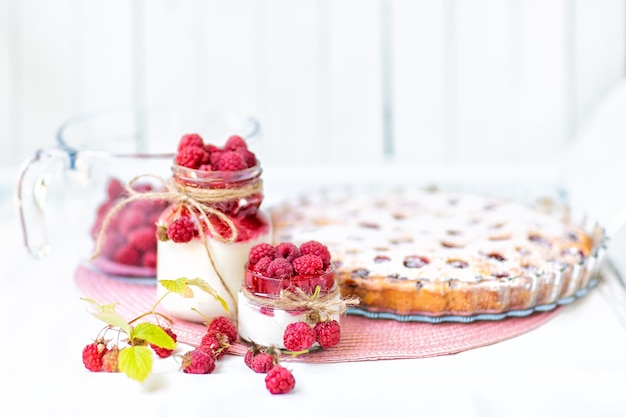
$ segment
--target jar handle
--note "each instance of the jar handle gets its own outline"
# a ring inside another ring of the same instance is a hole
[[[45,258],[48,254],[50,249],[45,218],[46,196],[49,183],[70,165],[71,155],[66,151],[59,149],[52,148],[50,149],[39,149],[29,159],[24,162],[19,174],[15,192],[15,198],[18,208],[24,245],[32,256],[39,259]]]

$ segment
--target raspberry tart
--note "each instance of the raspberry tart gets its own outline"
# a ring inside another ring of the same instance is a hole
[[[273,208],[271,215],[274,226],[274,241],[291,240],[295,242],[307,240],[323,240],[330,250],[342,296],[357,296],[361,301],[355,313],[373,317],[388,316],[401,319],[411,318],[460,317],[530,311],[567,300],[593,284],[604,250],[604,232],[597,226],[588,231],[572,222],[565,211],[546,204],[535,206],[477,195],[439,191],[402,189],[372,193],[358,193],[336,190],[316,193],[296,201],[288,201]]]

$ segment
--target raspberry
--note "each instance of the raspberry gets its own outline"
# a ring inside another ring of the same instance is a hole
[[[264,257],[269,257],[272,261],[276,256],[276,250],[272,244],[266,243],[259,243],[250,249],[248,258],[250,265],[256,264],[260,259]]]
[[[232,343],[236,342],[238,338],[238,334],[237,329],[234,324],[231,320],[224,316],[218,316],[210,322],[208,327],[208,331],[214,331],[225,336],[226,336],[228,343]]]
[[[125,191],[124,185],[116,178],[109,179],[107,186],[107,193],[108,199],[112,201],[116,200],[124,195]]]
[[[255,355],[252,359],[251,364],[251,368],[254,372],[259,373],[266,373],[273,368],[276,364],[275,359],[271,354],[264,352]]]
[[[182,149],[176,154],[175,163],[180,166],[195,169],[199,168],[202,164],[206,164],[210,159],[209,153],[203,147],[199,146],[187,146]]]
[[[223,151],[218,149],[211,152],[209,158],[209,162],[210,164],[213,168],[213,170],[217,170],[217,165],[219,160],[224,152]]]
[[[247,350],[245,355],[244,356],[244,361],[247,366],[251,369],[252,369],[252,362],[255,355],[255,353],[252,349],[248,349],[250,350]]]
[[[256,159],[256,155],[252,152],[245,148],[239,147],[234,151],[238,154],[243,157],[244,161],[245,161],[248,168],[249,168],[256,165],[257,161]]]
[[[286,258],[289,262],[293,262],[294,259],[300,256],[300,252],[297,246],[292,243],[287,242],[283,242],[276,246],[276,257]]]
[[[113,260],[118,263],[128,265],[138,265],[141,257],[140,253],[137,249],[130,245],[124,245],[116,251]]]
[[[267,268],[272,261],[272,260],[269,256],[265,256],[260,259],[257,263],[253,265],[253,271],[260,274],[265,275],[267,274]]]
[[[155,229],[151,226],[145,226],[139,228],[132,231],[128,238],[130,244],[138,250],[144,252],[156,248],[156,242],[157,242]]]
[[[174,350],[165,348],[152,344],[149,345],[160,358],[166,358],[170,356],[174,352],[172,351]],[[177,340],[177,335],[169,328],[165,328],[161,326],[161,327],[173,340],[175,343]]]
[[[265,378],[266,388],[273,394],[283,394],[291,392],[295,386],[295,379],[290,371],[280,365],[276,365],[268,372]]]
[[[295,270],[298,275],[320,275],[323,271],[323,261],[319,256],[310,254],[306,254],[296,258],[293,262],[293,266]]]
[[[187,134],[182,136],[180,140],[177,149],[179,153],[183,148],[193,146],[200,147],[204,147],[204,142],[201,136],[195,133]]]
[[[182,216],[177,219],[168,225],[167,230],[167,235],[171,240],[175,242],[182,243],[189,242],[195,235],[196,231],[194,223],[192,219],[186,216]]]
[[[268,266],[266,273],[268,277],[273,277],[283,279],[291,278],[294,274],[294,270],[292,264],[284,258],[277,258],[272,260]]]
[[[118,360],[119,354],[119,350],[117,346],[115,346],[103,355],[102,360],[103,364],[103,368],[105,372],[119,372],[119,365]]]
[[[294,323],[290,323],[286,328],[283,337],[284,346],[288,350],[296,352],[309,349],[314,343],[316,339],[316,334],[314,329],[305,322],[296,322]]]
[[[215,359],[211,353],[202,348],[197,348],[184,354],[182,360],[181,368],[184,373],[197,374],[209,374],[213,372],[215,368]]]
[[[327,247],[321,243],[317,241],[311,240],[300,245],[300,252],[302,255],[309,254],[317,255],[322,259],[324,267],[328,266],[330,264],[330,260],[331,256],[329,252]]]
[[[97,372],[101,371],[103,366],[103,362],[102,358],[108,351],[106,345],[100,342],[95,342],[84,346],[82,353],[82,358],[84,366],[89,370],[93,372]]]
[[[340,327],[339,323],[335,320],[331,320],[329,321],[316,323],[314,328],[316,335],[317,342],[319,343],[322,348],[327,348],[332,347],[338,344],[340,340]]]
[[[131,231],[143,225],[144,223],[144,216],[142,212],[133,207],[129,205],[124,208],[119,214],[118,227],[120,233],[126,236],[129,235]]]
[[[216,360],[221,359],[226,353],[226,348],[230,346],[227,340],[227,336],[223,335],[219,333],[214,330],[207,330],[207,333],[203,337],[200,344],[200,347],[208,351],[212,352]]]
[[[247,149],[247,145],[244,139],[240,136],[236,135],[231,135],[227,140],[223,147],[223,149],[231,151],[235,151],[236,149],[241,148]]]
[[[216,168],[219,171],[238,171],[247,168],[247,165],[243,157],[237,153],[233,151],[226,151],[222,153],[217,161]]]
[[[141,265],[148,268],[155,268],[157,264],[157,255],[156,250],[152,250],[145,252],[142,256],[141,261]]]
[[[205,144],[205,146],[204,146],[206,151],[212,154],[212,153],[216,152],[220,152],[223,150],[216,145],[208,143],[210,144]]]

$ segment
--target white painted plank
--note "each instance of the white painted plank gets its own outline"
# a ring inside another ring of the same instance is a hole
[[[622,0],[575,0],[574,5],[574,20],[575,52],[574,63],[576,71],[575,88],[576,88],[575,107],[576,126],[581,126],[612,87],[625,76],[626,50],[626,3]]]
[[[324,37],[324,2],[308,1],[295,2],[283,0],[258,1],[257,44],[256,64],[258,72],[257,76],[258,110],[263,132],[263,146],[261,152],[266,163],[316,161],[330,153],[323,145],[327,139],[323,137],[324,127],[324,106],[329,105],[323,84],[326,61],[322,41]]]
[[[563,145],[568,93],[566,59],[565,24],[565,6],[563,2],[509,1],[482,0],[475,2],[457,2],[458,94],[457,122],[455,158],[484,162],[497,160],[526,161],[544,160],[555,156]]]
[[[442,161],[446,150],[444,124],[446,110],[444,96],[444,53],[443,2],[400,0],[391,3],[393,21],[391,38],[392,42],[392,96],[393,148],[396,161]]]
[[[12,140],[11,122],[12,114],[10,104],[11,90],[10,77],[11,47],[10,43],[11,21],[9,0],[0,0],[0,163],[4,164],[10,162],[17,163],[17,161],[12,161],[16,156],[13,147],[14,140]]]
[[[383,136],[381,52],[380,1],[376,0],[350,0],[328,2],[329,18],[329,85],[327,106],[330,119],[328,158],[335,161],[353,161],[360,160],[377,161],[384,158]]]

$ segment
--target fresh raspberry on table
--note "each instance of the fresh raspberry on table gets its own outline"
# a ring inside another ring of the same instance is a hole
[[[211,160],[209,154],[203,147],[199,146],[187,146],[182,149],[176,154],[175,161],[177,165],[189,168],[196,169],[202,165],[207,163]]]
[[[195,224],[191,218],[186,216],[181,216],[168,225],[167,230],[167,236],[173,241],[179,243],[185,243],[190,241],[195,236],[196,232]]]
[[[103,357],[108,351],[108,349],[104,343],[97,341],[87,345],[83,348],[82,353],[82,358],[84,366],[89,370],[93,372],[98,372],[102,370],[103,366]]]
[[[267,269],[269,265],[272,261],[273,259],[268,256],[264,256],[255,264],[254,264],[252,268],[254,272],[264,275],[267,275]]]
[[[329,348],[335,346],[339,343],[340,339],[340,327],[339,323],[335,320],[329,320],[331,321],[317,322],[314,328],[316,335],[316,339],[322,348]]]
[[[280,365],[276,365],[268,372],[265,378],[266,387],[270,393],[275,394],[285,394],[290,392],[294,389],[295,385],[295,379],[290,371]]]
[[[317,255],[322,259],[324,267],[329,266],[331,257],[327,247],[323,244],[317,241],[312,240],[301,244],[300,247],[300,252],[302,255],[309,254]]]
[[[213,353],[215,360],[219,360],[226,354],[226,350],[230,345],[228,341],[226,336],[214,330],[207,330],[207,331],[201,340],[200,347],[204,349]]]
[[[223,149],[231,151],[235,151],[236,149],[241,148],[247,149],[247,144],[243,138],[241,136],[237,135],[231,135],[226,141],[223,147]]]
[[[297,246],[292,243],[288,242],[282,242],[276,246],[276,257],[284,258],[291,262],[295,259],[300,256],[300,252]]]
[[[157,241],[155,228],[152,226],[143,226],[132,231],[128,238],[129,243],[139,251],[144,252],[154,249],[156,246]]]
[[[286,349],[295,352],[307,350],[316,342],[316,334],[313,328],[305,322],[296,322],[294,323],[290,323],[286,328],[283,337],[283,342]]]
[[[239,154],[233,151],[224,151],[220,156],[215,166],[218,171],[237,171],[242,170],[247,168],[247,164],[243,157]]]
[[[294,275],[294,270],[292,264],[284,258],[276,258],[270,262],[270,263],[267,267],[266,273],[268,277],[283,279],[290,278]]]
[[[215,359],[211,352],[200,347],[183,354],[182,359],[181,369],[184,373],[195,374],[209,374],[213,372],[215,368]]]
[[[115,253],[113,260],[118,263],[126,265],[138,265],[141,258],[141,254],[134,246],[127,244],[118,249]]]
[[[274,367],[276,363],[274,356],[269,353],[261,352],[253,357],[251,363],[251,368],[254,372],[259,373],[266,373]]]
[[[248,168],[255,166],[257,162],[255,154],[249,150],[245,148],[240,147],[240,148],[235,149],[235,152],[241,156],[242,156]]]
[[[293,265],[295,272],[299,275],[318,275],[323,273],[323,261],[319,256],[311,254],[305,254],[293,260]]]
[[[259,243],[251,248],[249,252],[248,259],[250,265],[256,264],[260,259],[264,257],[269,257],[272,261],[276,256],[276,250],[272,244],[266,243]]]
[[[178,153],[184,148],[192,146],[200,147],[204,147],[204,143],[203,139],[199,134],[195,133],[189,133],[191,134],[186,134],[182,136],[180,140],[177,149]]]
[[[209,324],[207,331],[214,331],[219,334],[226,336],[228,343],[233,343],[237,341],[238,337],[238,332],[236,327],[232,321],[228,318],[224,316],[215,317]]]
[[[103,371],[112,373],[119,372],[119,350],[117,346],[115,346],[104,354],[102,358],[103,366]]]
[[[150,346],[154,351],[160,358],[166,358],[172,355],[173,351],[173,349],[169,349],[161,347],[151,343]],[[166,328],[162,326],[161,327],[173,340],[175,343],[177,340],[177,335],[170,329],[172,328]]]

